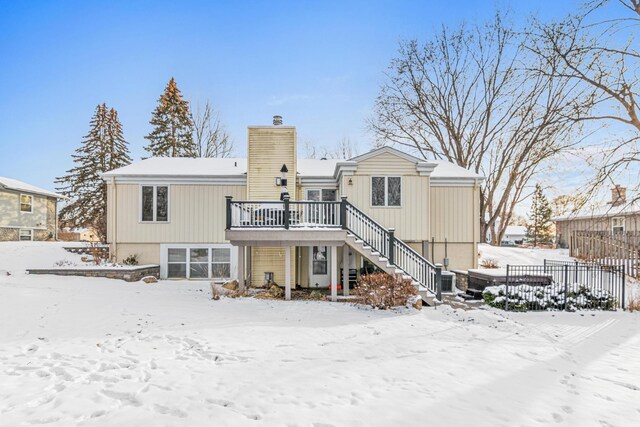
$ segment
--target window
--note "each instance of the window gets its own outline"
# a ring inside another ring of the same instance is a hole
[[[20,211],[22,212],[31,213],[33,208],[33,196],[29,195],[21,194],[20,197]]]
[[[167,278],[205,279],[210,278],[231,278],[231,248],[227,247],[222,248],[216,247],[184,247],[180,248],[167,248]]]
[[[186,248],[169,248],[168,251],[168,261],[167,278],[187,278],[187,268],[186,270],[187,262],[187,252]]]
[[[312,259],[313,261],[313,275],[327,275],[327,246],[314,246],[313,249]]]
[[[387,206],[390,207],[397,207],[401,206],[401,194],[402,192],[401,177],[374,177],[371,178],[371,205],[381,207]]]
[[[617,233],[624,232],[625,230],[625,218],[623,217],[615,217],[617,218],[612,218],[612,231],[613,233]]]
[[[33,240],[33,230],[29,229],[20,229],[19,232],[19,240],[22,241],[29,241]]]
[[[231,252],[230,248],[212,248],[211,263],[211,267],[212,277],[217,278],[229,278],[231,275]]]
[[[168,222],[168,209],[169,195],[168,186],[142,186],[141,193],[141,221],[146,222]]]

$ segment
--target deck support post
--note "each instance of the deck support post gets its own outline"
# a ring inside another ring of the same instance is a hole
[[[331,280],[330,284],[331,288],[331,302],[337,302],[337,295],[338,271],[337,264],[338,266],[337,259],[337,246],[331,246],[331,254],[330,258],[331,268]]]
[[[285,249],[285,300],[291,300],[291,246],[286,246]]]
[[[238,253],[237,254],[237,269],[238,269],[237,273],[238,289],[240,292],[244,292],[245,288],[245,246],[237,246]]]
[[[342,266],[343,272],[342,279],[343,293],[344,297],[349,295],[349,246],[345,244],[343,248]]]

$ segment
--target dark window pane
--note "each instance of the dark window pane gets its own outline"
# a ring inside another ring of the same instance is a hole
[[[168,187],[164,186],[157,186],[156,189],[156,221],[168,221]]]
[[[196,249],[191,249],[190,252],[190,261],[193,262],[208,262],[208,249],[206,248],[200,248]]]
[[[323,275],[327,274],[327,262],[325,261],[313,261],[313,274],[316,275]]]
[[[229,248],[213,248],[212,251],[212,261],[214,262],[223,263],[227,262],[226,263],[230,262],[230,252],[231,252]]]
[[[153,186],[142,186],[142,221],[153,221]]]
[[[190,278],[208,278],[208,263],[191,263],[190,266]]]
[[[401,206],[401,177],[388,177],[388,206]]]
[[[168,277],[171,278],[186,278],[186,264],[168,264]]]
[[[308,190],[307,193],[307,200],[312,201],[320,201],[320,191],[318,190]]]
[[[336,201],[336,196],[337,190],[333,189],[323,189],[322,192],[322,201]]]
[[[211,264],[212,268],[212,277],[217,278],[228,278],[231,276],[230,271],[230,264],[228,263],[213,263]]]
[[[372,177],[371,184],[372,185],[371,192],[371,200],[372,206],[385,206],[385,177]]]
[[[174,248],[170,249],[168,249],[168,261],[171,262],[181,262],[186,263],[186,249]]]

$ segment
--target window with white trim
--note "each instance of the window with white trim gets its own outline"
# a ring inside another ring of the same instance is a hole
[[[623,217],[614,217],[616,218],[612,218],[612,232],[615,233],[624,232],[625,230],[625,218]]]
[[[401,205],[402,182],[401,177],[385,176],[384,177],[378,176],[373,176],[371,179],[371,205],[375,207],[400,207]]]
[[[147,185],[141,187],[141,222],[168,222],[168,211],[169,195],[168,186],[160,186],[152,185],[146,186]]]
[[[22,241],[32,241],[33,239],[33,230],[31,229],[20,229],[19,232],[19,240]]]
[[[167,278],[205,279],[209,278],[222,278],[226,279],[231,277],[231,247],[183,247],[181,248],[167,248]]]
[[[28,213],[32,213],[33,211],[33,196],[24,194],[20,194],[20,211],[23,212]]]

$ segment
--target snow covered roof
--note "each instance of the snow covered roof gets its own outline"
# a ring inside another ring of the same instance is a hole
[[[246,159],[242,158],[193,158],[171,157],[154,157],[145,159],[117,169],[104,173],[102,177],[122,176],[169,177],[175,176],[202,177],[239,176],[245,174],[247,170]]]
[[[526,235],[526,227],[524,226],[507,226],[505,231],[505,235]]]
[[[585,207],[576,212],[552,218],[553,221],[561,221],[578,219],[601,218],[629,215],[632,214],[640,213],[640,204],[637,202],[631,202],[624,205],[617,206],[613,206],[609,204],[596,207]]]
[[[427,160],[426,162],[430,163],[434,163],[437,165],[431,174],[431,178],[464,178],[483,179],[482,176],[470,170],[464,168],[448,161],[442,160]]]
[[[17,191],[34,194],[42,195],[50,197],[54,197],[60,199],[65,198],[65,197],[56,193],[34,186],[21,181],[10,178],[4,177],[0,177],[0,188],[4,188]]]
[[[247,171],[247,158],[187,158],[153,157],[130,164],[130,165],[104,173],[102,177],[145,177],[149,178],[158,177],[190,177],[194,178],[221,177],[244,177]],[[362,155],[348,161],[337,159],[297,159],[297,173],[301,177],[334,178],[338,164],[347,164],[357,161]],[[415,158],[420,163],[435,165],[434,169],[431,173],[431,177],[436,179],[483,179],[480,175],[449,162],[441,160],[422,160]]]

